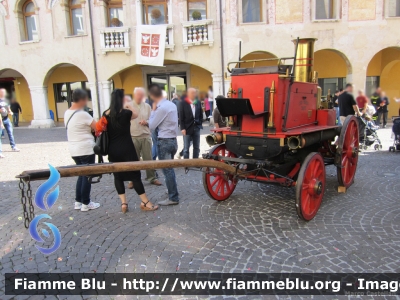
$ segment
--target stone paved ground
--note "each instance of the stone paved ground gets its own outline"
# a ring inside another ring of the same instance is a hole
[[[14,176],[26,169],[46,168],[48,162],[56,166],[71,164],[66,143],[65,129],[35,130],[21,128],[14,131],[21,153],[8,152],[7,140],[3,140],[3,149],[7,158],[0,160],[0,249],[2,274],[9,272],[249,272],[399,272],[400,240],[400,153],[389,153],[390,128],[379,132],[384,144],[384,151],[367,151],[361,155],[355,183],[346,194],[337,194],[336,170],[332,167],[327,168],[327,190],[321,207],[315,219],[307,223],[298,218],[294,206],[295,194],[293,189],[240,182],[231,198],[224,202],[218,203],[208,198],[204,192],[200,173],[177,170],[177,177],[181,200],[180,206],[163,208],[156,212],[145,213],[140,211],[138,197],[129,189],[130,212],[125,215],[121,213],[118,197],[113,186],[112,176],[105,175],[101,184],[93,186],[92,198],[102,204],[101,208],[87,213],[72,210],[75,178],[61,179],[59,200],[49,213],[62,235],[62,245],[55,254],[44,256],[38,251],[23,224],[17,184]],[[156,187],[145,184],[146,190],[151,200],[155,202],[166,198],[166,187]],[[4,293],[4,281],[0,282],[0,295]],[[40,182],[33,182],[34,191]],[[208,149],[203,142],[203,150]]]

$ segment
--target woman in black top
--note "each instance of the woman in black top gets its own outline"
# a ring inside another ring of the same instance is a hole
[[[130,120],[138,117],[138,114],[131,105],[127,103],[123,103],[124,91],[120,89],[117,89],[112,92],[110,107],[104,114],[107,120],[107,129],[109,140],[108,158],[110,162],[122,162],[139,161],[130,133]],[[124,181],[129,181],[133,182],[134,188],[141,199],[141,209],[143,210],[152,211],[158,209],[158,206],[153,205],[147,198],[143,184],[141,180],[141,175],[140,171],[131,171],[127,172],[114,173],[114,180],[115,186],[122,203],[122,212],[124,213],[128,211],[128,206],[126,199]]]

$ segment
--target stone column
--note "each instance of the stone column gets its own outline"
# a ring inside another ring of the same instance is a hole
[[[346,78],[346,81],[347,83],[351,83],[355,86],[354,95],[357,95],[357,91],[361,89],[365,91],[366,85],[366,70],[365,70],[362,68],[357,68],[357,72],[352,74],[348,74]]]
[[[230,79],[225,79],[225,95],[224,95],[222,85],[222,76],[224,75],[218,74],[212,74],[213,82],[213,88],[214,98],[218,96],[219,95],[223,95],[226,96],[229,88],[230,86]]]
[[[91,93],[92,107],[93,111],[93,115],[94,119],[98,120],[99,118],[99,111],[101,113],[103,112],[99,109],[98,104],[99,104],[97,96],[99,96],[101,96],[97,94],[97,88],[95,82],[88,82],[87,84],[90,89]],[[98,97],[100,98],[102,97]]]
[[[30,90],[33,112],[33,116],[34,118],[31,123],[30,128],[50,128],[55,126],[54,121],[50,117],[48,102],[48,91],[47,86],[29,86]]]
[[[102,101],[100,101],[100,107],[102,112],[109,108],[110,104],[111,94],[111,81],[103,81],[99,84],[101,84],[102,96]]]

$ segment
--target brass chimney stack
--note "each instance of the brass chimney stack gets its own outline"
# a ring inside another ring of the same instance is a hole
[[[302,82],[313,82],[313,75],[314,53],[314,44],[317,39],[313,38],[305,38],[303,39],[299,39],[298,45],[296,45],[297,40],[293,40],[297,49],[297,57],[295,63],[295,81]]]

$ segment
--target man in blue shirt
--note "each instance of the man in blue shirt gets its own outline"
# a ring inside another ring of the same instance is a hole
[[[178,147],[177,142],[178,122],[177,109],[175,104],[165,99],[163,96],[161,88],[155,84],[149,85],[149,92],[150,96],[154,102],[151,114],[149,120],[149,127],[151,131],[157,131],[157,146],[158,158],[161,160],[173,159],[177,151]],[[174,169],[172,168],[161,169],[165,177],[166,187],[167,185],[169,199],[157,203],[160,205],[175,205],[179,203],[179,196]]]

